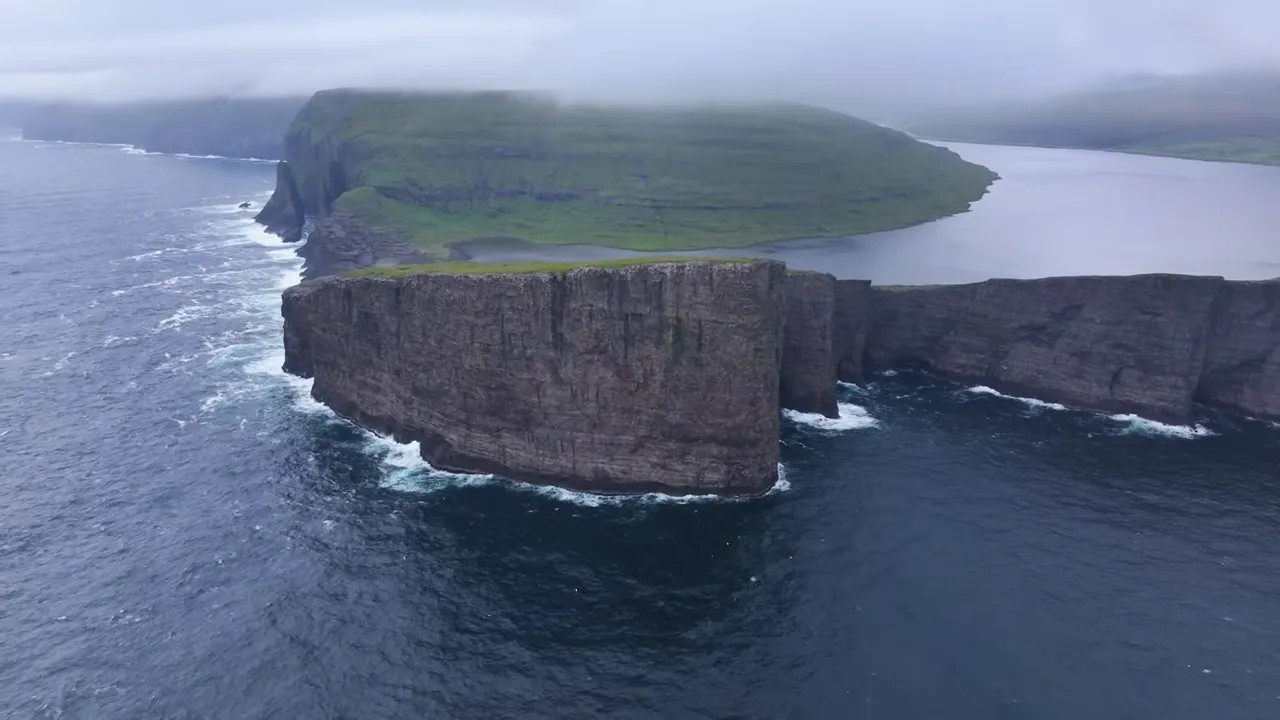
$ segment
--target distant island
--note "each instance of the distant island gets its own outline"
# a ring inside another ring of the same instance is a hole
[[[1258,72],[1173,76],[1136,77],[1088,90],[1045,99],[939,112],[906,125],[913,133],[926,138],[983,143],[1095,149],[1206,160],[1280,165],[1280,74]]]
[[[283,138],[286,128],[307,99],[299,98],[207,99],[118,104],[22,104],[10,111],[10,121],[19,124],[24,138],[34,140],[127,144],[152,152],[277,160],[284,157]]]
[[[746,246],[781,239],[843,236],[914,225],[967,210],[997,177],[990,170],[963,160],[951,151],[914,140],[907,135],[828,110],[791,104],[678,107],[606,107],[563,103],[542,95],[496,92],[433,94],[338,90],[318,93],[300,112],[286,137],[286,158],[276,195],[261,219],[286,234],[306,217],[338,217],[406,243],[424,258],[443,258],[470,239],[504,237],[539,243],[578,243],[641,250],[667,250]]]

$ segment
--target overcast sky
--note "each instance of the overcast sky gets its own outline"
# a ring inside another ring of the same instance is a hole
[[[1048,92],[1109,76],[1138,72],[1181,72],[1239,66],[1280,65],[1280,0],[356,0],[0,0],[0,95],[111,100],[216,94],[255,95],[309,92],[326,87],[364,85],[440,88],[537,88],[607,99],[658,99],[768,97],[817,101],[840,107]]]

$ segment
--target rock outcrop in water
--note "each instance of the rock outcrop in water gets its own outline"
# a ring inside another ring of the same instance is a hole
[[[661,492],[757,495],[775,485],[778,465],[778,382],[783,340],[784,266],[774,262],[692,262],[578,269],[563,273],[459,274],[421,273],[400,277],[331,278],[294,287],[284,293],[286,370],[314,379],[313,395],[346,418],[402,441],[419,441],[425,459],[441,469],[499,474],[509,478],[608,493]]]
[[[837,280],[835,286],[835,305],[833,311],[833,326],[832,335],[838,381],[858,384],[865,380],[864,359],[866,342],[870,319],[871,283],[866,280]]]
[[[836,286],[836,279],[828,274],[803,271],[788,271],[786,276],[784,349],[780,378],[780,400],[783,407],[838,418],[836,390],[836,358],[833,339]]]
[[[417,251],[411,243],[389,231],[377,230],[357,221],[342,213],[337,213],[314,223],[307,236],[307,241],[298,252],[305,260],[303,275],[305,280],[341,274],[361,268],[430,262],[430,258]]]

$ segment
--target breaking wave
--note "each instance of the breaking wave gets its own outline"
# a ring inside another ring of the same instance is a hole
[[[838,432],[879,427],[879,421],[871,415],[866,408],[852,403],[838,403],[839,418],[831,418],[815,413],[807,413],[789,409],[783,410],[784,417],[797,424],[823,431]]]
[[[391,438],[377,435],[357,427],[366,437],[366,452],[378,456],[386,471],[380,484],[386,489],[408,493],[430,494],[449,489],[497,485],[540,496],[551,500],[590,508],[661,504],[686,504],[748,501],[752,498],[728,498],[712,494],[688,495],[674,495],[662,493],[649,493],[633,495],[615,495],[584,492],[551,485],[541,485],[509,480],[490,474],[453,473],[435,468],[421,457],[419,442],[402,444]],[[787,492],[791,489],[785,467],[779,464],[777,482],[765,495],[766,497]],[[335,415],[334,420],[342,420]]]
[[[263,163],[276,163],[276,160],[248,157],[235,157],[216,155],[201,155],[186,153],[172,153],[147,150],[132,144],[122,143],[108,143],[60,140],[25,139],[20,132],[4,139],[11,141],[17,141],[35,143],[39,145],[61,145],[113,149],[119,150],[126,154],[135,155],[160,156],[199,160],[214,160],[238,162]]]
[[[964,392],[977,395],[985,395],[1019,402],[1033,408],[1063,411],[1068,409],[1065,405],[1058,403],[1048,402],[1033,398],[1008,395],[1000,392],[988,386],[976,386],[967,388],[962,391]]]
[[[1141,417],[1134,414],[1117,414],[1108,416],[1110,420],[1126,425],[1120,432],[1124,434],[1135,434],[1153,436],[1159,436],[1183,439],[1195,439],[1215,436],[1218,434],[1202,424],[1188,425],[1172,425]]]

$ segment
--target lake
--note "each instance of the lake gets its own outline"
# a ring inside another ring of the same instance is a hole
[[[1213,163],[1105,152],[947,143],[966,159],[990,167],[1002,176],[971,212],[915,227],[848,238],[789,241],[755,248],[700,252],[694,254],[767,257],[782,260],[796,268],[831,272],[839,277],[869,279],[882,284],[924,284],[980,281],[993,277],[1028,278],[1061,275],[1164,272],[1221,275],[1234,279],[1265,279],[1280,276],[1280,167]],[[477,261],[622,257],[637,253],[584,246],[541,246],[490,240],[467,247]]]

